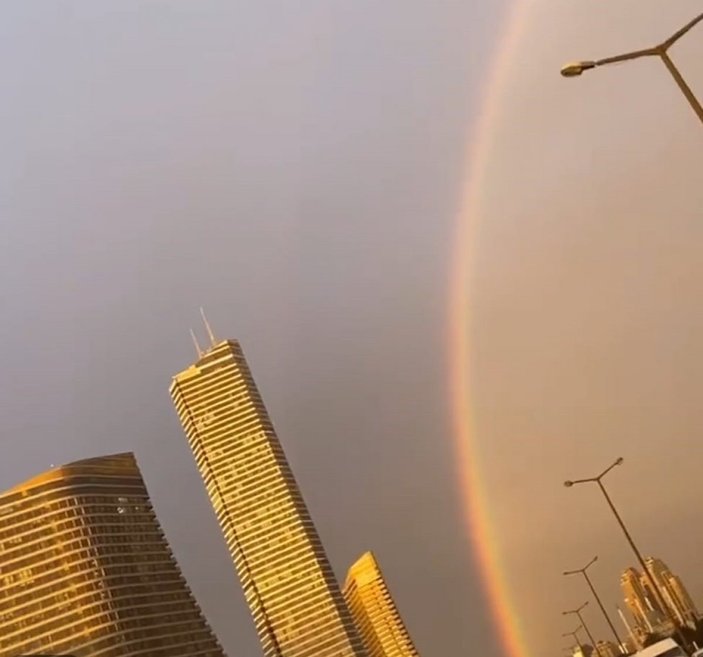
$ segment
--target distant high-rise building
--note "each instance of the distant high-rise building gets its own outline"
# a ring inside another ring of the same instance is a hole
[[[688,592],[679,577],[673,574],[665,563],[659,558],[650,557],[645,560],[646,565],[660,592],[664,602],[674,617],[681,623],[695,622],[699,615],[697,610]]]
[[[626,607],[631,613],[637,627],[641,630],[652,632],[655,625],[661,622],[663,617],[658,606],[648,593],[648,582],[643,581],[643,577],[637,569],[629,567],[622,573],[620,581]]]
[[[686,620],[695,622],[700,618],[700,614],[688,591],[679,577],[673,574],[669,580],[669,586],[672,598]]]
[[[366,552],[349,569],[344,589],[344,594],[350,611],[363,640],[369,657],[420,657],[408,633],[397,609],[376,559],[371,552]]]
[[[221,647],[210,629],[178,568],[154,512],[133,454],[127,453],[79,461],[48,471],[0,495],[0,657],[15,657],[22,654],[70,654],[76,657],[225,657]]]
[[[212,345],[194,364],[173,378],[170,392],[232,556],[266,657],[365,657],[365,651],[320,540],[239,344],[231,339],[217,343],[209,330]]]

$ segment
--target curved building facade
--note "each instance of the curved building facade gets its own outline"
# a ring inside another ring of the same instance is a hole
[[[344,594],[351,613],[364,642],[369,657],[420,657],[402,620],[377,561],[372,552],[366,552],[349,569],[344,589]]]
[[[156,517],[133,454],[127,453],[79,461],[48,471],[0,495],[0,657],[30,654],[65,654],[80,657],[148,656],[153,657],[224,657],[224,653],[203,616],[178,567]]]

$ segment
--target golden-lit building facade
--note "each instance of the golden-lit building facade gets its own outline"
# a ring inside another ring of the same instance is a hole
[[[222,649],[206,622],[181,573],[158,522],[136,462],[131,452],[79,461],[50,470],[0,495],[0,657],[14,657],[25,654],[68,654],[78,657],[225,657]]]
[[[686,621],[694,622],[700,619],[700,614],[687,589],[680,578],[676,575],[672,575],[669,580],[669,587],[672,598],[680,610]]]
[[[238,342],[231,340],[216,343],[213,338],[211,348],[193,365],[173,378],[170,392],[232,557],[266,657],[363,657],[365,652],[321,542]]]
[[[344,595],[349,609],[365,644],[369,657],[420,657],[402,620],[374,554],[366,551],[349,569],[344,588]]]
[[[655,611],[654,606],[647,593],[647,590],[643,582],[643,575],[636,569],[630,566],[622,573],[620,582],[625,604],[632,616],[638,629],[649,632],[653,632],[653,625],[658,620],[654,618]]]
[[[669,610],[680,623],[691,623],[696,621],[699,616],[697,609],[689,593],[680,578],[674,575],[664,561],[655,557],[648,557],[645,562],[648,570],[654,580],[663,599]]]

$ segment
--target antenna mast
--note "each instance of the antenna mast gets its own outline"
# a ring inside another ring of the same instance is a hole
[[[196,336],[193,330],[191,328],[190,330],[190,334],[194,344],[198,357],[198,358],[202,358],[203,354],[203,352],[199,344]]]
[[[216,340],[213,332],[207,319],[203,308],[201,306],[200,311],[201,315],[212,346],[214,347],[216,344]]]

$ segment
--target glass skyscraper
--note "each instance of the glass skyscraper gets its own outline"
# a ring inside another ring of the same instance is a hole
[[[234,562],[266,657],[365,657],[365,652],[315,528],[239,344],[235,340],[213,341],[211,347],[193,365],[173,378],[170,392]]]
[[[204,618],[177,565],[155,515],[133,454],[126,453],[79,461],[48,471],[0,495],[0,657],[13,657],[26,654],[64,654],[79,657],[224,657],[223,651]]]

